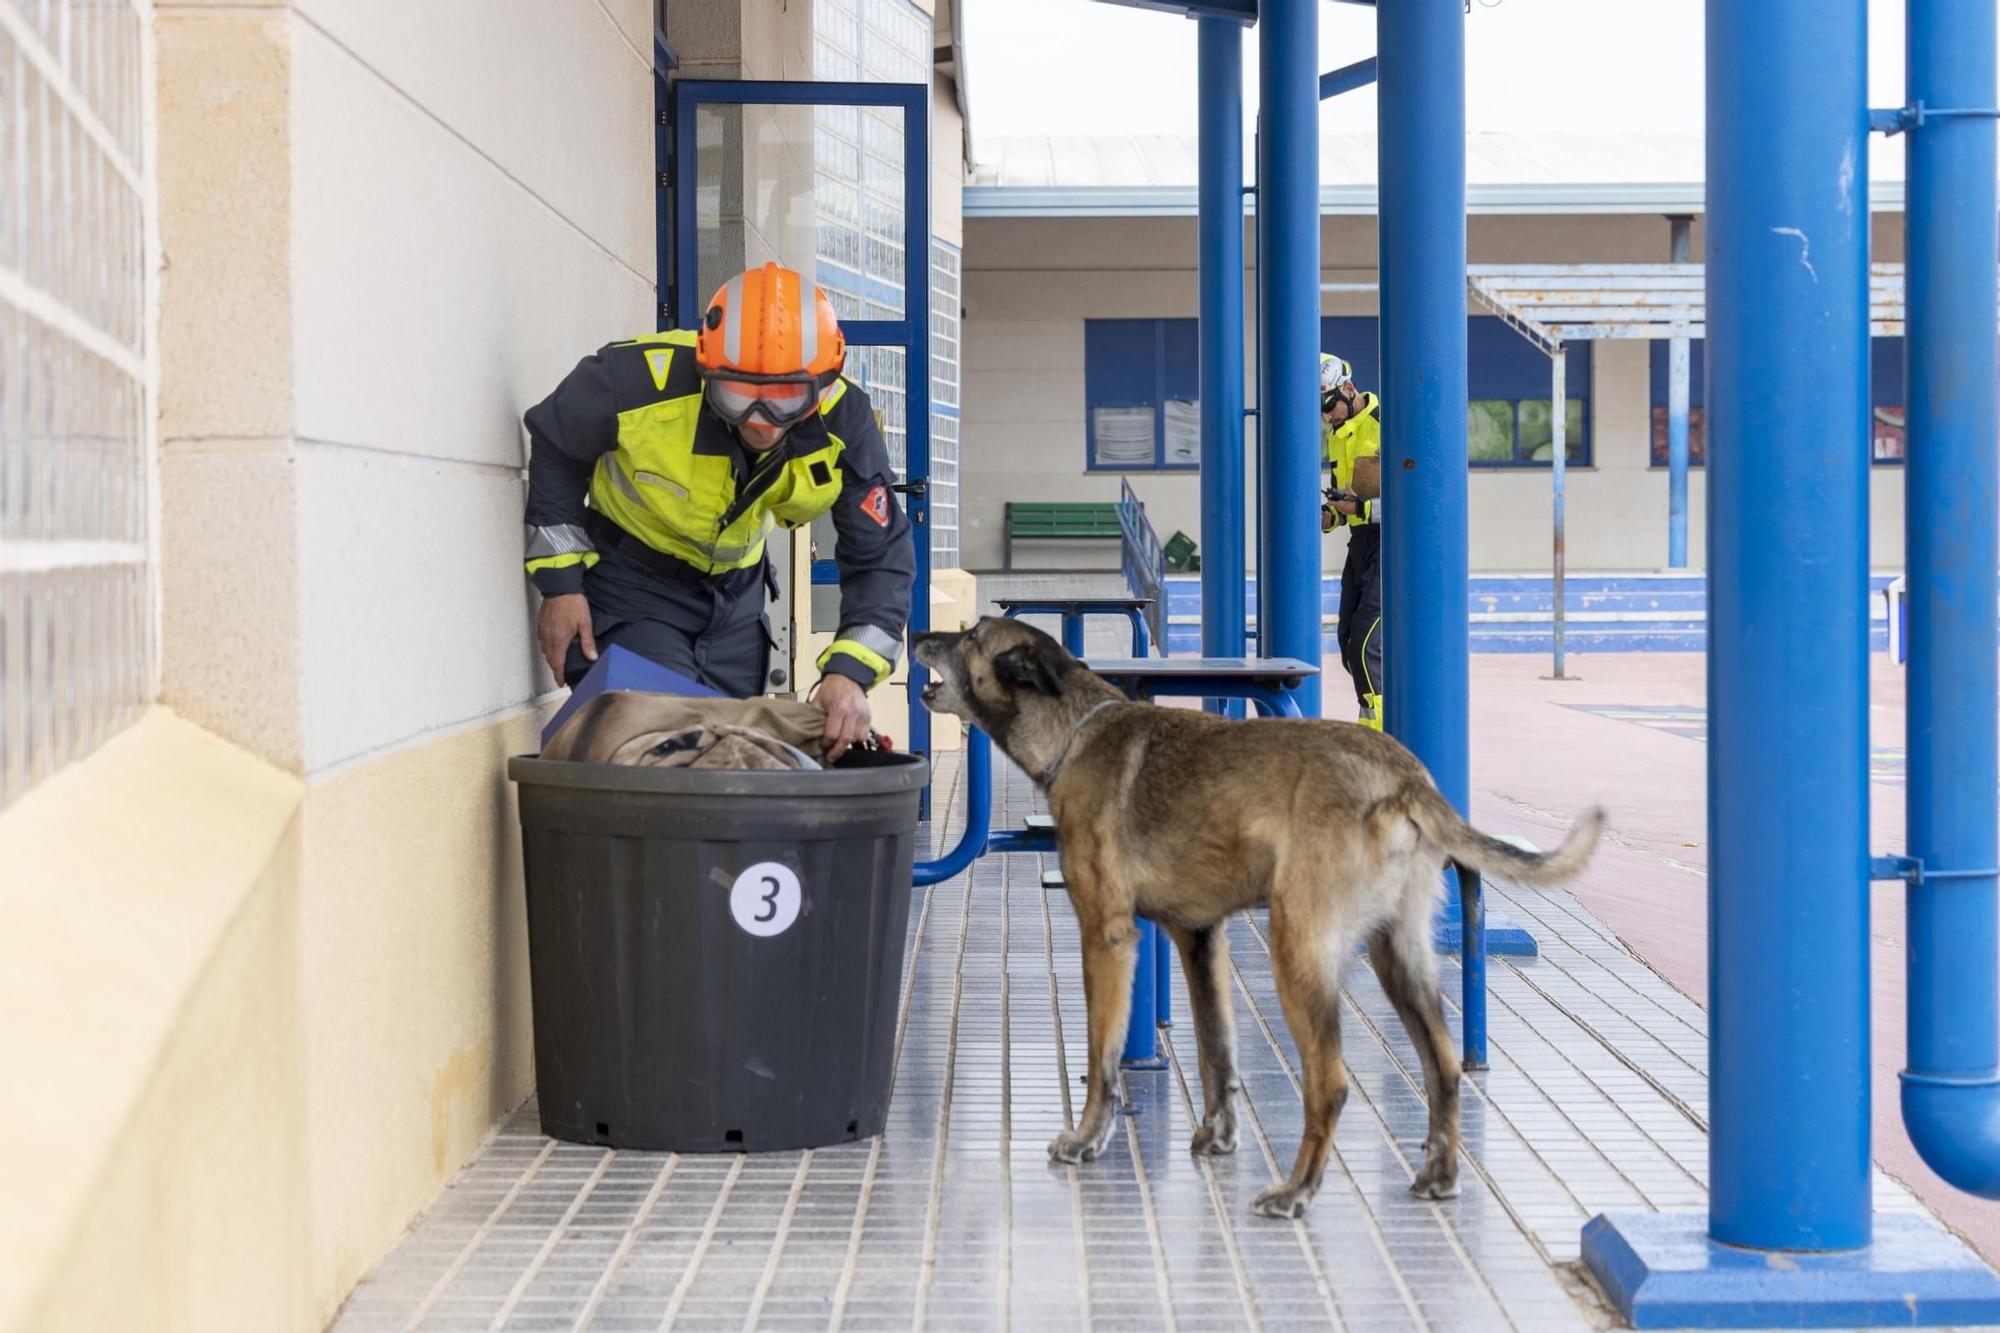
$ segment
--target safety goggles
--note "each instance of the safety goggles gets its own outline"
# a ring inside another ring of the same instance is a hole
[[[740,426],[757,419],[775,427],[790,426],[806,419],[818,408],[822,386],[817,377],[807,373],[788,375],[758,375],[729,371],[705,376],[706,402],[716,415],[732,426]]]

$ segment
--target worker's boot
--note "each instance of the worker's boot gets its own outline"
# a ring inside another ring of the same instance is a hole
[[[1372,693],[1365,696],[1366,702],[1358,719],[1361,725],[1377,731],[1383,730],[1383,709],[1382,694]]]

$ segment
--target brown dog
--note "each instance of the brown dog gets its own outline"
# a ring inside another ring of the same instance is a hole
[[[1263,1216],[1300,1217],[1319,1188],[1348,1085],[1338,1024],[1341,967],[1359,941],[1410,1035],[1423,1069],[1430,1110],[1425,1162],[1411,1188],[1419,1197],[1444,1198],[1457,1190],[1460,1062],[1444,1016],[1430,932],[1447,862],[1464,878],[1488,871],[1525,885],[1560,885],[1584,869],[1602,828],[1601,811],[1588,812],[1553,854],[1532,854],[1471,829],[1439,794],[1419,761],[1394,739],[1352,724],[1314,720],[1230,720],[1203,712],[1132,704],[1047,635],[1019,622],[988,617],[965,632],[917,635],[913,655],[936,676],[923,695],[927,707],[975,723],[1046,791],[1055,822],[1060,859],[1082,938],[1091,1080],[1080,1124],[1050,1143],[1051,1158],[1075,1164],[1100,1154],[1113,1130],[1118,1058],[1128,1018],[1138,915],[1159,922],[1175,940],[1185,970],[1205,1100],[1205,1118],[1190,1144],[1195,1154],[1228,1154],[1236,1145],[1234,1034],[1225,918],[1268,902],[1272,960],[1281,1003],[1304,1065],[1305,1131],[1291,1177],[1255,1200]]]

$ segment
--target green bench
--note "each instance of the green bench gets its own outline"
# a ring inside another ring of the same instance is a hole
[[[1011,572],[1013,544],[1019,540],[1035,540],[1077,542],[1101,540],[1121,541],[1123,536],[1117,503],[1053,502],[1008,501],[1005,505],[1005,536],[1003,554],[1003,569]]]

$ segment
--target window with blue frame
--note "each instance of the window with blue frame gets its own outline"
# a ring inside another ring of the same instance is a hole
[[[1091,471],[1190,470],[1199,466],[1198,321],[1190,319],[1109,319],[1086,321],[1085,344],[1087,466]]]
[[[1468,317],[1468,454],[1473,467],[1544,467],[1553,463],[1553,425],[1550,358],[1495,316]],[[1380,391],[1378,320],[1373,317],[1323,317],[1321,348],[1348,360],[1358,389]],[[1567,346],[1565,456],[1569,466],[1588,466],[1592,459],[1589,404],[1592,396],[1591,349],[1587,343]],[[1384,413],[1394,412],[1395,404],[1384,402]]]
[[[1905,427],[1903,345],[1901,337],[1878,337],[1871,339],[1871,461],[1876,464],[1899,465],[1905,458]],[[1650,344],[1652,425],[1651,465],[1664,468],[1668,461],[1668,343],[1657,341]],[[1689,373],[1689,465],[1700,466],[1706,461],[1703,402],[1704,342],[1698,339],[1690,342]]]
[[[1092,470],[1188,470],[1199,466],[1198,321],[1191,319],[1086,320],[1087,466]],[[1496,317],[1468,318],[1468,451],[1474,467],[1547,467],[1552,462],[1553,422],[1549,358]],[[1348,360],[1358,387],[1373,393],[1380,384],[1377,320],[1373,317],[1324,317],[1320,347]],[[1566,460],[1572,467],[1591,464],[1591,349],[1587,343],[1566,348]]]
[[[1553,458],[1552,362],[1548,356],[1497,317],[1483,316],[1468,319],[1468,446],[1470,461],[1474,467],[1551,466]],[[1565,347],[1565,460],[1569,466],[1589,466],[1593,458],[1589,408],[1593,393],[1591,344],[1583,341]]]

